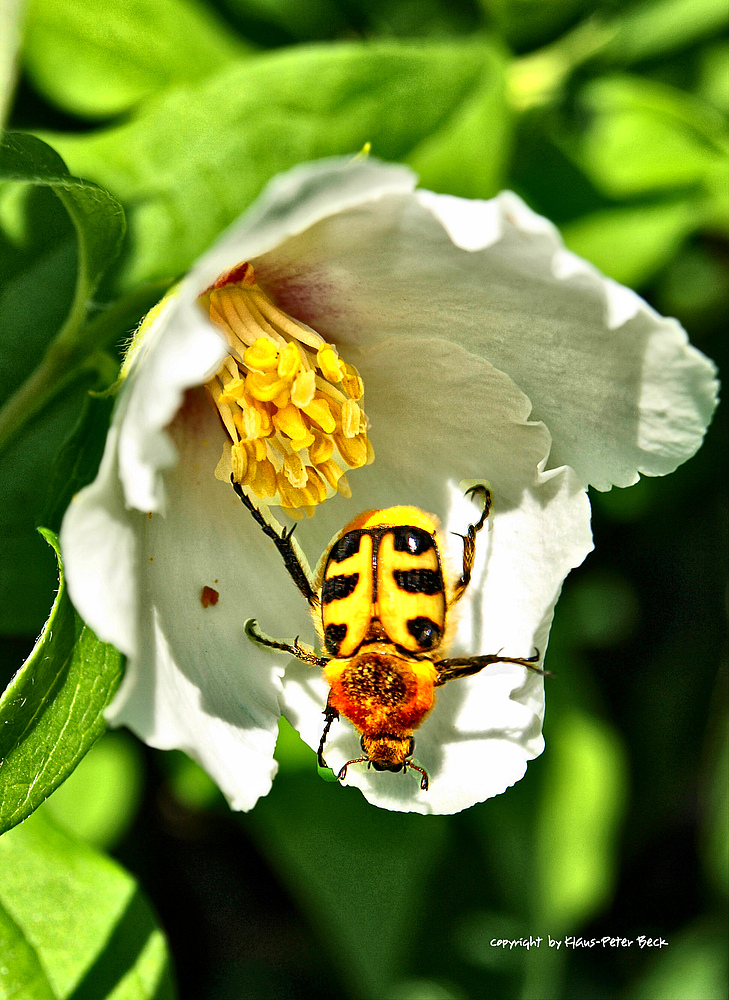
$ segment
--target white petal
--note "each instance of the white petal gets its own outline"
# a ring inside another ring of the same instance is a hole
[[[124,509],[119,484],[105,471],[113,469],[113,433],[109,442],[102,476],[75,499],[63,524],[62,540],[71,597],[83,617],[105,639],[115,642],[130,657],[124,682],[107,715],[114,724],[126,724],[151,746],[182,749],[201,763],[225,793],[234,808],[249,809],[269,788],[276,766],[272,758],[279,714],[278,698],[284,662],[265,653],[248,641],[243,628],[246,619],[257,614],[275,629],[286,624],[302,632],[307,624],[306,603],[299,601],[274,548],[256,526],[231,489],[213,477],[221,451],[223,431],[202,389],[190,393],[170,430],[180,459],[176,467],[164,477],[170,500],[165,516]],[[220,592],[217,605],[203,608],[200,595],[204,585]],[[280,587],[289,600],[276,600]]]
[[[529,402],[507,377],[485,361],[446,341],[401,339],[350,356],[365,380],[367,408],[374,420],[371,433],[376,455],[374,466],[351,473],[354,501],[335,498],[325,506],[341,510],[341,526],[361,509],[409,502],[440,516],[446,529],[460,532],[479,515],[462,494],[460,480],[485,478],[493,487],[492,529],[479,535],[474,580],[459,608],[460,622],[453,648],[455,654],[499,653],[526,656],[545,650],[554,605],[565,575],[590,551],[589,504],[579,480],[569,469],[538,473],[550,449],[549,435],[542,424],[529,421]],[[528,760],[541,753],[542,681],[519,666],[489,667],[473,678],[456,681],[441,689],[435,710],[416,733],[416,759],[431,774],[430,790],[420,792],[418,775],[367,772],[362,764],[350,768],[346,781],[360,787],[371,802],[392,809],[445,813],[457,811],[504,790],[522,776]],[[285,713],[313,748],[319,745],[327,689],[316,670],[291,663],[284,679]],[[361,753],[356,732],[347,721],[333,725],[325,757],[334,770]],[[311,559],[315,539],[321,552],[328,542],[316,516],[312,524],[301,525],[299,537]],[[452,538],[453,570],[460,570],[460,543]]]
[[[114,423],[109,433],[104,454],[96,480],[74,496],[65,514],[59,535],[69,596],[84,619],[102,640],[113,644],[126,655],[133,654],[137,644],[136,631],[138,594],[135,582],[138,559],[137,536],[128,514],[119,477],[117,448],[120,425]]]
[[[602,489],[636,482],[639,472],[657,476],[671,471],[698,449],[715,404],[717,384],[713,365],[689,344],[678,322],[662,318],[633,293],[602,277],[594,268],[565,250],[556,229],[508,191],[490,202],[475,202],[418,191],[415,195],[395,195],[351,208],[320,222],[253,262],[261,283],[275,295],[280,305],[338,344],[344,353],[355,346],[399,336],[446,337],[477,353],[508,374],[532,401],[534,417],[544,420],[554,439],[549,465],[570,464],[584,480]]]

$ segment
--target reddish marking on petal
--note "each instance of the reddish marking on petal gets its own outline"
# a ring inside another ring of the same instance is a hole
[[[262,260],[257,262],[256,269],[259,286],[270,296],[277,306],[294,318],[309,325],[323,335],[329,335],[332,321],[342,316],[342,310],[338,307],[339,297],[336,287],[325,273],[318,273],[314,271],[291,273],[276,269],[275,265],[267,266]]]
[[[210,606],[214,606],[218,603],[219,597],[219,592],[213,588],[206,585],[202,589],[200,599],[202,607],[207,608]]]
[[[248,262],[241,262],[219,276],[213,284],[206,288],[202,295],[207,295],[211,290],[219,289],[231,284],[242,284],[246,286],[251,286],[255,284],[254,269]]]

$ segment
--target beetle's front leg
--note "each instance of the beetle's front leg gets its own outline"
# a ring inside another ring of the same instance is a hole
[[[538,649],[535,655],[527,658],[509,657],[493,654],[471,657],[445,659],[434,663],[438,675],[434,686],[440,686],[451,680],[476,674],[486,667],[495,663],[506,662],[521,665],[538,674],[549,677],[551,673],[534,665],[541,659]]]

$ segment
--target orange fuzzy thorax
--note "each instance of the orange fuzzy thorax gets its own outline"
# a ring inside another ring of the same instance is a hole
[[[429,660],[405,659],[392,652],[392,647],[385,643],[378,643],[370,646],[367,651],[345,660],[333,659],[324,669],[325,678],[331,687],[330,704],[353,723],[365,737],[384,733],[407,737],[419,726],[434,704],[435,668]]]

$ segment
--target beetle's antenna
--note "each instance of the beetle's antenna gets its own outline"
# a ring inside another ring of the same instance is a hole
[[[429,784],[429,780],[427,772],[424,769],[413,763],[406,761],[405,768],[410,768],[419,772],[422,776],[420,784],[420,788],[424,791],[428,790]]]
[[[360,757],[349,761],[341,768],[337,775],[337,779],[341,781],[346,777],[346,773],[348,768],[351,764],[360,763],[360,762],[369,763],[369,759],[366,757]]]

